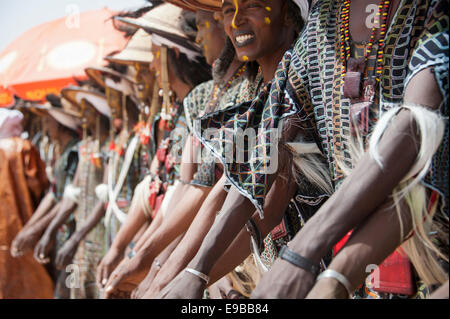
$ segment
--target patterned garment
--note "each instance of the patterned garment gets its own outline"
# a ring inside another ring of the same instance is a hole
[[[142,148],[140,142],[136,147],[124,182],[116,201],[119,208],[123,213],[128,214],[135,188],[139,184],[142,169],[141,164],[141,156]],[[113,177],[116,183],[117,181],[124,163],[126,153],[129,145],[134,136],[135,135],[130,135],[126,138],[126,142],[119,147],[124,150],[116,154],[113,171],[114,170],[115,175]],[[119,231],[121,223],[113,212],[110,222],[107,227],[105,235],[106,235],[105,241],[107,249],[109,249],[113,242],[115,237]],[[116,146],[120,144],[120,136],[117,136],[115,142]]]
[[[54,165],[53,173],[55,180],[52,186],[52,192],[55,196],[57,202],[62,199],[64,190],[66,186],[72,183],[78,163],[78,150],[79,146],[78,139],[73,139],[68,144],[63,151],[61,155]],[[64,244],[70,237],[74,233],[76,225],[72,213],[63,225],[57,230],[55,247],[53,253],[55,257],[57,252],[61,249]],[[68,274],[64,271],[59,271],[55,269],[55,282],[54,299],[68,299],[70,296],[70,289],[67,288],[66,279]],[[55,258],[51,258],[54,262]]]
[[[187,123],[190,133],[194,135],[196,142],[199,141],[197,137],[202,135],[199,127],[198,118],[206,114],[216,111],[222,110],[241,102],[243,93],[243,88],[247,86],[247,80],[242,76],[236,76],[226,87],[224,84],[218,85],[212,80],[201,84],[194,88],[183,101]],[[197,166],[197,171],[194,175],[191,184],[199,186],[212,187],[216,182],[219,173],[215,163],[215,158],[208,149],[203,147],[200,143],[195,144],[200,147],[199,154],[201,154],[201,162]],[[214,104],[214,95],[218,95],[218,101]]]
[[[298,107],[281,89],[286,86],[288,75],[286,71],[289,67],[291,50],[286,53],[275,74],[275,80],[262,87],[262,73],[258,74],[257,80],[242,87],[243,92],[254,92],[256,99],[245,101],[235,106],[203,116],[200,120],[201,130],[203,134],[202,143],[211,150],[214,155],[223,163],[228,181],[255,205],[262,218],[265,198],[269,189],[267,184],[268,176],[277,160],[277,151],[276,142],[282,135],[282,121],[288,118],[297,117]],[[253,131],[257,141],[255,147],[239,147],[239,141],[242,137],[242,133],[249,129]],[[312,129],[310,132],[306,131],[302,141],[308,142],[313,140]],[[213,133],[205,133],[214,129]]]
[[[308,25],[295,45],[289,75],[290,80],[285,90],[293,98],[295,103],[302,106],[302,111],[311,122],[319,137],[319,145],[328,159],[329,167],[335,188],[339,187],[345,177],[336,160],[341,159],[351,168],[350,143],[351,134],[350,111],[350,100],[343,97],[341,83],[342,72],[339,47],[340,5],[341,1],[322,0],[317,2],[311,12]],[[431,67],[441,90],[444,100],[440,112],[444,117],[448,118],[448,14],[447,16],[448,1],[402,0],[386,35],[380,84],[376,91],[375,101],[369,111],[369,129],[362,133],[364,141],[382,113],[403,102],[404,91],[411,78],[423,69]],[[446,133],[439,149],[434,156],[431,170],[424,181],[425,185],[438,191],[446,199],[445,210],[448,216],[448,182],[448,155],[448,121]]]
[[[105,254],[105,228],[103,218],[86,236],[79,244],[74,259],[74,264],[78,266],[79,271],[76,286],[71,288],[71,299],[100,299],[100,291],[96,283],[96,272],[97,266]],[[101,162],[94,162],[91,155],[95,153],[96,146],[94,141],[90,141],[80,146],[80,189],[81,187],[80,201],[74,213],[77,227],[80,227],[88,217],[99,200],[96,195],[95,190],[96,186],[103,183],[104,169],[108,152],[109,141],[106,141],[101,148]]]
[[[186,125],[186,120],[184,114],[184,109],[179,102],[175,102],[172,106],[171,125],[165,124],[164,135],[157,149],[154,141],[152,141],[151,148],[156,150],[155,154],[158,164],[155,172],[150,172],[150,197],[148,198],[149,208],[152,212],[152,219],[156,216],[168,187],[174,185],[175,181],[179,180],[180,176],[180,163],[187,130]],[[152,126],[152,132],[154,137],[158,126],[165,122],[161,117],[161,113],[155,116]]]
[[[342,68],[341,69],[339,34],[341,1],[334,0],[319,0],[311,10],[308,23],[292,50],[287,51],[277,70],[274,78],[253,102],[241,104],[218,113],[203,117],[201,124],[202,131],[208,128],[218,128],[219,136],[203,141],[222,161],[226,163],[226,146],[231,147],[233,156],[237,153],[233,146],[234,132],[239,128],[267,128],[260,134],[262,143],[248,151],[250,160],[244,164],[229,163],[225,165],[227,175],[240,192],[250,199],[261,213],[267,190],[267,161],[265,157],[270,143],[269,133],[277,127],[281,119],[296,113],[309,129],[307,141],[311,138],[315,140],[328,160],[330,172],[336,189],[343,182],[344,174],[337,164],[337,159],[342,159],[346,165],[352,166],[349,148],[350,126],[350,101],[342,96],[340,83]],[[445,100],[439,112],[448,119],[448,17],[447,13],[448,2],[435,0],[403,0],[387,33],[383,58],[383,72],[381,78],[381,84],[377,91],[378,103],[373,104],[370,113],[371,128],[383,111],[402,103],[404,90],[411,77],[426,68],[431,66]],[[442,209],[448,215],[448,121],[444,139],[439,149],[435,154],[430,172],[424,180],[424,184],[438,191],[445,202]]]

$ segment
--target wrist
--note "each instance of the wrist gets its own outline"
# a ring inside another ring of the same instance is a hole
[[[207,274],[210,272],[212,267],[205,258],[199,257],[197,257],[198,255],[188,264],[187,268],[195,269],[196,270],[202,273]]]
[[[283,246],[280,251],[279,256],[281,260],[284,260],[299,268],[304,270],[310,273],[315,277],[319,274],[320,270],[320,266],[319,263],[317,263],[293,251],[286,246]]]
[[[82,240],[84,236],[83,235],[83,234],[76,232],[71,236],[70,240],[72,243],[77,244]]]
[[[322,253],[321,246],[319,243],[319,240],[311,240],[311,241],[303,239],[297,240],[294,239],[287,245],[289,249],[295,253],[304,257],[317,264],[321,261],[322,257],[326,254],[326,252]],[[304,244],[307,243],[309,244]]]
[[[126,247],[126,246],[118,244],[115,244],[113,243],[109,250],[115,254],[120,254],[124,252]]]

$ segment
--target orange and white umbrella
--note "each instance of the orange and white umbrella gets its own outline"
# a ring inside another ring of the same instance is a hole
[[[87,11],[75,16],[70,16],[42,24],[27,31],[11,43],[0,55],[0,107],[14,104],[14,94],[23,99],[34,101],[43,101],[48,93],[59,94],[61,89],[71,84],[75,84],[74,77],[81,79],[87,79],[84,69],[88,67],[104,65],[108,63],[103,57],[114,51],[121,50],[125,47],[127,40],[120,31],[114,28],[111,17],[116,13],[105,8],[100,10]]]

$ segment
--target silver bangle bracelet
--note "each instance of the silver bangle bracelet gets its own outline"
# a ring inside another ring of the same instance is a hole
[[[209,283],[210,279],[210,277],[194,269],[190,268],[185,268],[185,271],[190,273],[202,279],[207,284]]]
[[[331,269],[328,269],[324,271],[318,276],[316,281],[319,281],[320,279],[327,278],[332,278],[336,280],[342,285],[343,285],[347,292],[349,297],[351,296],[353,289],[352,291],[352,286],[350,282],[345,276],[340,273],[336,271]]]

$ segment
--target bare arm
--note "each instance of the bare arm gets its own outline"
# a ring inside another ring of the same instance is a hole
[[[174,250],[183,238],[184,233],[177,238],[169,245],[155,258],[147,275],[145,278],[133,292],[131,297],[134,299],[145,299],[152,298],[151,294],[149,294],[149,289],[156,276],[157,276],[160,270],[166,263],[170,255]]]
[[[24,227],[24,229],[32,225],[39,220],[48,213],[49,213],[56,203],[54,194],[52,192],[48,192],[41,201],[38,207],[35,212],[27,223]]]
[[[348,231],[358,226],[384,203],[389,195],[411,168],[417,156],[418,146],[415,124],[411,119],[410,111],[401,111],[387,129],[379,144],[379,150],[385,168],[381,169],[372,157],[366,153],[337,191],[308,222],[292,241],[290,246],[293,251],[317,263]],[[314,283],[314,278],[311,274],[301,269],[293,269],[288,262],[282,260],[276,262],[270,273],[266,274],[254,292],[255,297],[301,298],[306,296]],[[441,100],[440,92],[433,76],[429,70],[425,70],[417,74],[406,89],[405,98],[407,102],[427,105],[433,108],[439,107]],[[292,272],[284,271],[292,268]]]
[[[296,188],[295,182],[292,180],[288,183],[282,180],[277,179],[268,194],[264,208],[265,218],[260,220],[259,214],[255,211],[253,218],[261,234],[262,238],[264,238],[278,225],[279,225],[285,213],[290,200],[294,195]],[[235,238],[232,243],[221,257],[217,261],[209,274],[210,278],[210,284],[215,282],[230,272],[247,258],[250,253],[250,235],[244,226]]]
[[[45,232],[43,236],[47,241],[55,236],[57,230],[67,219],[77,206],[77,203],[72,200],[68,198],[63,197],[60,202],[61,202],[61,206],[55,218],[51,222]],[[79,178],[80,172],[79,172],[81,165],[78,165],[73,181],[73,185],[78,185]],[[45,254],[44,250],[36,253],[38,257],[41,252]]]
[[[137,234],[139,230],[143,227],[147,220],[144,214],[143,209],[141,206],[142,200],[136,197],[143,194],[135,192],[127,217],[113,241],[111,246],[99,265],[97,269],[97,283],[101,286],[105,285],[111,273],[123,257],[127,247],[132,240]]]
[[[53,218],[57,215],[58,210],[60,207],[60,203],[58,203],[46,214],[31,224],[27,224],[28,226],[20,231],[13,241],[11,245],[11,255],[14,257],[19,257],[28,251],[33,249],[36,244]]]
[[[122,275],[131,278],[136,282],[140,282],[144,278],[154,259],[158,255],[176,238],[184,232],[188,228],[205,197],[206,197],[209,189],[191,186],[185,194],[185,201],[179,203],[170,218],[166,218],[161,225],[139,249],[134,257],[127,262],[126,272]]]
[[[149,297],[155,295],[179,273],[191,260],[195,255],[199,248],[204,238],[213,224],[218,211],[220,211],[227,194],[223,187],[224,187],[225,177],[223,176],[216,184],[203,203],[199,211],[179,245],[175,249],[170,256],[168,260],[163,266],[156,276],[146,296]]]
[[[449,283],[448,279],[446,283],[445,283],[439,288],[431,294],[430,299],[449,299]]]
[[[333,260],[327,269],[332,269],[342,274],[351,282],[353,290],[365,281],[365,279],[373,269],[367,266],[378,265],[385,259],[401,244],[399,219],[394,207],[394,202],[390,200],[372,214],[364,224],[354,232],[349,240]],[[316,299],[331,298],[348,298],[345,288],[334,279],[320,279],[315,285],[306,298]],[[406,235],[412,228],[412,221],[405,204],[404,207],[402,220]],[[383,231],[383,236],[378,236],[381,228]]]
[[[172,199],[181,199],[192,186],[182,183],[178,183],[175,188],[172,198],[169,204],[166,212],[160,211],[150,227],[147,230],[136,244],[135,251],[139,251],[151,238],[158,228],[161,226],[164,214],[169,218],[173,218],[171,217],[176,215],[175,211],[177,206],[180,202]],[[190,135],[187,141],[183,150],[182,157],[182,161],[180,165],[180,180],[187,182],[191,182],[194,172],[194,168],[193,153],[194,149],[192,147],[192,140]],[[152,165],[156,165],[155,164],[157,160],[155,156]]]
[[[78,246],[78,245],[89,232],[98,224],[105,213],[104,204],[103,202],[98,202],[86,220],[76,231],[57,253],[56,260],[56,266],[58,269],[62,269],[71,262]]]
[[[34,258],[39,262],[48,262],[47,256],[53,244],[58,228],[63,224],[76,208],[77,204],[72,200],[67,198],[63,198],[61,204],[55,217],[50,223],[36,246],[34,250]]]

